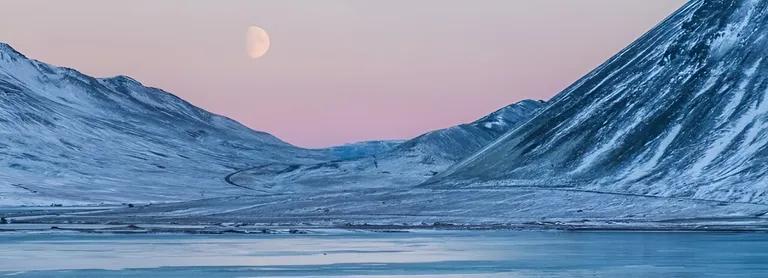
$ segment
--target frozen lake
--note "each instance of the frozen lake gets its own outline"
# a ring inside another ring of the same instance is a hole
[[[0,233],[0,276],[27,277],[338,277],[542,277],[768,277],[768,234],[756,233],[582,232],[442,231],[419,231],[404,233],[388,233],[341,231],[318,231],[302,235],[206,235],[150,234],[127,235],[71,233],[67,232]]]

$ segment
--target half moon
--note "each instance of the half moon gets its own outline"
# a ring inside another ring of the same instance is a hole
[[[255,26],[248,27],[247,36],[247,50],[249,57],[253,58],[257,58],[261,57],[266,54],[270,47],[270,40],[267,32],[263,29],[259,27]]]

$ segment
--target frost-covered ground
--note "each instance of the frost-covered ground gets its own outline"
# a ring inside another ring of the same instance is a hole
[[[0,210],[0,215],[4,215],[16,223],[104,223],[141,225],[146,223],[167,224],[194,224],[217,225],[228,223],[238,226],[262,227],[345,228],[389,228],[398,229],[415,228],[467,229],[476,228],[505,229],[515,228],[534,229],[639,229],[664,230],[768,230],[768,206],[764,205],[675,198],[667,198],[579,191],[566,188],[513,188],[499,189],[434,190],[430,189],[402,190],[364,190],[306,195],[295,194],[228,197],[177,203],[143,205],[87,212],[61,213],[46,211],[38,213]]]

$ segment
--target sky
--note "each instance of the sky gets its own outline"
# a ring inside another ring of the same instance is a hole
[[[230,117],[254,129],[271,133],[288,142],[302,147],[322,147],[366,140],[387,139],[407,139],[428,131],[472,121],[509,104],[525,99],[547,100],[619,51],[683,5],[684,0],[419,0],[232,0],[228,1],[156,0],[107,1],[99,0],[3,0],[0,16],[0,39],[30,57],[53,64],[75,68],[87,74],[99,77],[128,75],[147,85],[164,89],[212,112]],[[257,59],[250,58],[246,47],[246,33],[251,25],[261,27],[269,33],[270,49],[265,55]]]

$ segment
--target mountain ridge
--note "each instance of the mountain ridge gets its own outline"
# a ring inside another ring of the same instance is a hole
[[[384,142],[368,142],[380,147],[372,148],[368,147],[369,153],[359,152],[352,156],[347,155],[347,159],[342,159],[313,164],[298,164],[282,163],[258,165],[229,176],[229,180],[233,183],[265,192],[280,193],[290,192],[295,193],[360,190],[379,188],[395,189],[412,187],[424,181],[494,140],[499,136],[523,123],[538,110],[547,104],[543,101],[523,100],[497,110],[473,122],[428,132],[409,140],[400,143]],[[353,149],[360,151],[360,145],[352,145]]]
[[[768,3],[759,1],[714,1],[694,0],[592,72],[553,98],[548,106],[526,124],[440,175],[427,182],[426,186],[449,187],[495,187],[539,185],[544,184],[607,192],[744,202],[768,203],[767,180],[768,137],[764,130],[768,107],[766,100],[766,75],[768,64],[764,62],[767,47]]]
[[[319,161],[331,159],[326,151],[297,148],[265,132],[255,131],[231,119],[205,111],[174,95],[158,88],[146,87],[131,77],[93,78],[74,69],[54,66],[30,58],[4,43],[0,48],[0,134],[4,139],[0,144],[0,165],[6,169],[0,175],[0,204],[44,204],[64,202],[68,204],[175,201],[242,193],[243,189],[225,183],[222,178],[231,171],[257,163],[273,161]]]

